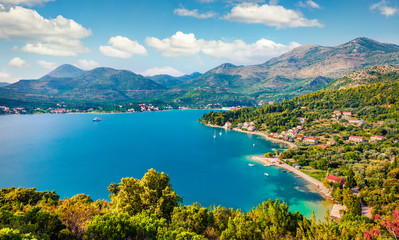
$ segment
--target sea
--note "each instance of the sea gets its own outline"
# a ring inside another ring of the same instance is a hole
[[[222,205],[221,206],[249,211],[263,201],[278,199],[287,203],[292,212],[298,211],[309,218],[314,210],[317,219],[323,219],[327,208],[331,208],[331,203],[325,201],[312,185],[292,173],[282,172],[278,167],[266,167],[249,159],[250,155],[259,155],[288,147],[283,144],[268,141],[256,135],[209,127],[198,122],[201,116],[211,110],[174,110],[170,111],[114,114],[48,114],[0,116],[0,188],[15,187],[24,187],[50,191],[55,190],[62,198],[71,197],[80,193],[88,194],[93,199],[109,199],[107,188],[111,183],[119,183],[121,178],[128,177],[141,178],[151,168],[169,175],[173,189],[183,198],[183,203],[188,205],[197,202],[205,207]],[[102,122],[93,122],[93,117],[100,117]]]

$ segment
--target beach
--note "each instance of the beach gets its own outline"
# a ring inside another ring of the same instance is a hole
[[[333,198],[329,189],[325,187],[323,183],[320,181],[310,176],[291,166],[283,162],[278,158],[267,158],[263,156],[250,156],[251,159],[265,165],[271,164],[273,166],[285,169],[299,176],[310,183],[315,186],[319,193],[320,193],[325,197],[328,199],[333,200]]]
[[[330,189],[326,188],[322,182],[310,176],[291,166],[283,162],[278,158],[267,158],[263,156],[250,156],[251,159],[265,165],[270,164],[277,167],[285,169],[293,173],[307,181],[316,187],[317,191],[321,194],[326,198],[331,200],[335,199],[331,195]],[[291,142],[286,141],[279,139],[272,138],[268,136],[264,133],[258,131],[252,132],[244,131],[235,127],[233,130],[239,132],[250,134],[253,134],[261,136],[267,140],[280,143],[286,144],[288,147],[288,149],[293,149],[297,148],[296,144]],[[225,129],[226,128],[216,125],[206,124],[207,126],[221,128]],[[278,160],[281,163],[277,163]]]

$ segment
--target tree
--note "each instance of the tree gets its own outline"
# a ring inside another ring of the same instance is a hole
[[[150,169],[141,180],[130,178],[123,178],[119,184],[117,193],[111,194],[112,204],[120,211],[127,212],[132,216],[144,210],[149,214],[155,214],[160,217],[170,219],[170,215],[175,207],[182,201],[182,198],[176,194],[176,193],[172,188],[169,177],[164,173],[157,173],[154,169]]]
[[[345,187],[348,188],[352,188],[356,186],[356,182],[354,177],[354,173],[352,168],[349,168],[347,172],[347,177]]]

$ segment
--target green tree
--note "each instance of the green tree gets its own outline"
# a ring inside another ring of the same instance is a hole
[[[175,207],[182,201],[182,198],[176,194],[176,193],[172,188],[169,177],[164,173],[157,173],[154,169],[150,169],[141,180],[132,178],[123,178],[119,184],[117,193],[111,194],[112,203],[116,208],[117,210],[129,213],[131,215],[135,215],[143,210],[150,214],[155,214],[160,217],[170,219],[170,215]]]

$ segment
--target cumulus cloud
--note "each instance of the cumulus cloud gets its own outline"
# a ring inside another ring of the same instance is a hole
[[[6,73],[0,72],[0,81],[2,82],[6,81],[4,82],[8,82],[10,80],[11,76],[10,75]]]
[[[220,40],[212,40],[208,41],[203,39],[197,39],[193,33],[186,34],[182,32],[178,32],[170,37],[161,40],[153,37],[148,37],[146,40],[147,45],[152,47],[161,52],[163,56],[168,57],[191,56],[200,53],[202,53],[210,57],[228,59],[239,64],[252,64],[262,62],[273,57],[280,55],[300,45],[300,44],[293,42],[288,45],[285,45],[265,39],[261,39],[251,44],[249,44],[241,40],[236,40],[231,42],[227,42]]]
[[[58,16],[54,19],[47,19],[43,17],[34,10],[24,8],[19,6],[15,6],[0,11],[0,39],[15,40],[25,40],[27,41],[26,45],[21,48],[15,48],[27,52],[45,55],[62,56],[75,56],[79,53],[88,51],[88,49],[82,44],[81,39],[90,36],[92,32],[73,20]]]
[[[11,59],[8,63],[8,65],[9,67],[20,68],[28,67],[29,66],[26,61],[18,57],[15,57]]]
[[[91,60],[81,59],[81,61],[80,59],[76,65],[76,67],[86,70],[92,70],[92,69],[100,67],[100,64],[93,60]]]
[[[145,41],[148,46],[155,48],[160,51],[161,51],[163,56],[167,57],[171,57],[188,56],[196,54],[200,52],[201,48],[199,41],[203,40],[196,40],[194,33],[185,34],[179,31],[172,36],[168,38],[161,40],[157,38],[153,37],[147,37]]]
[[[55,0],[0,0],[0,3],[14,5],[24,5],[28,6],[41,5],[47,2],[53,1]]]
[[[134,55],[141,55],[145,56],[148,55],[147,51],[144,46],[140,45],[137,41],[133,41],[128,38],[121,36],[114,36],[116,37],[111,37],[109,41],[108,42],[109,46],[100,46],[99,49],[102,54],[109,57],[126,59],[130,58]]]
[[[216,14],[213,12],[211,12],[199,13],[198,9],[189,10],[183,7],[174,10],[174,14],[180,16],[187,16],[202,19],[211,18],[215,16]]]
[[[156,75],[165,74],[177,77],[180,76],[184,75],[184,73],[174,68],[167,66],[165,67],[156,67],[148,69],[143,72],[142,71],[142,75],[147,76],[152,76]]]
[[[224,18],[225,20],[240,22],[256,24],[263,24],[269,26],[278,28],[297,27],[324,27],[317,19],[309,19],[305,18],[301,12],[289,9],[284,8],[283,6],[264,4],[265,5],[260,5],[252,3],[243,3],[237,5],[231,9],[231,12],[227,14]]]
[[[51,70],[55,69],[58,65],[56,63],[44,61],[45,60],[41,60],[37,61],[37,64],[42,67],[42,68],[47,70]]]
[[[396,8],[389,6],[389,2],[385,0],[383,0],[370,6],[370,10],[376,10],[380,12],[380,14],[384,15],[387,17],[389,17],[399,13],[399,8]]]
[[[306,8],[310,8],[319,9],[320,7],[317,3],[311,0],[306,0],[308,1],[299,1],[298,5],[300,6],[298,7]]]
[[[216,1],[214,0],[198,0],[199,2],[204,3],[211,3]]]

